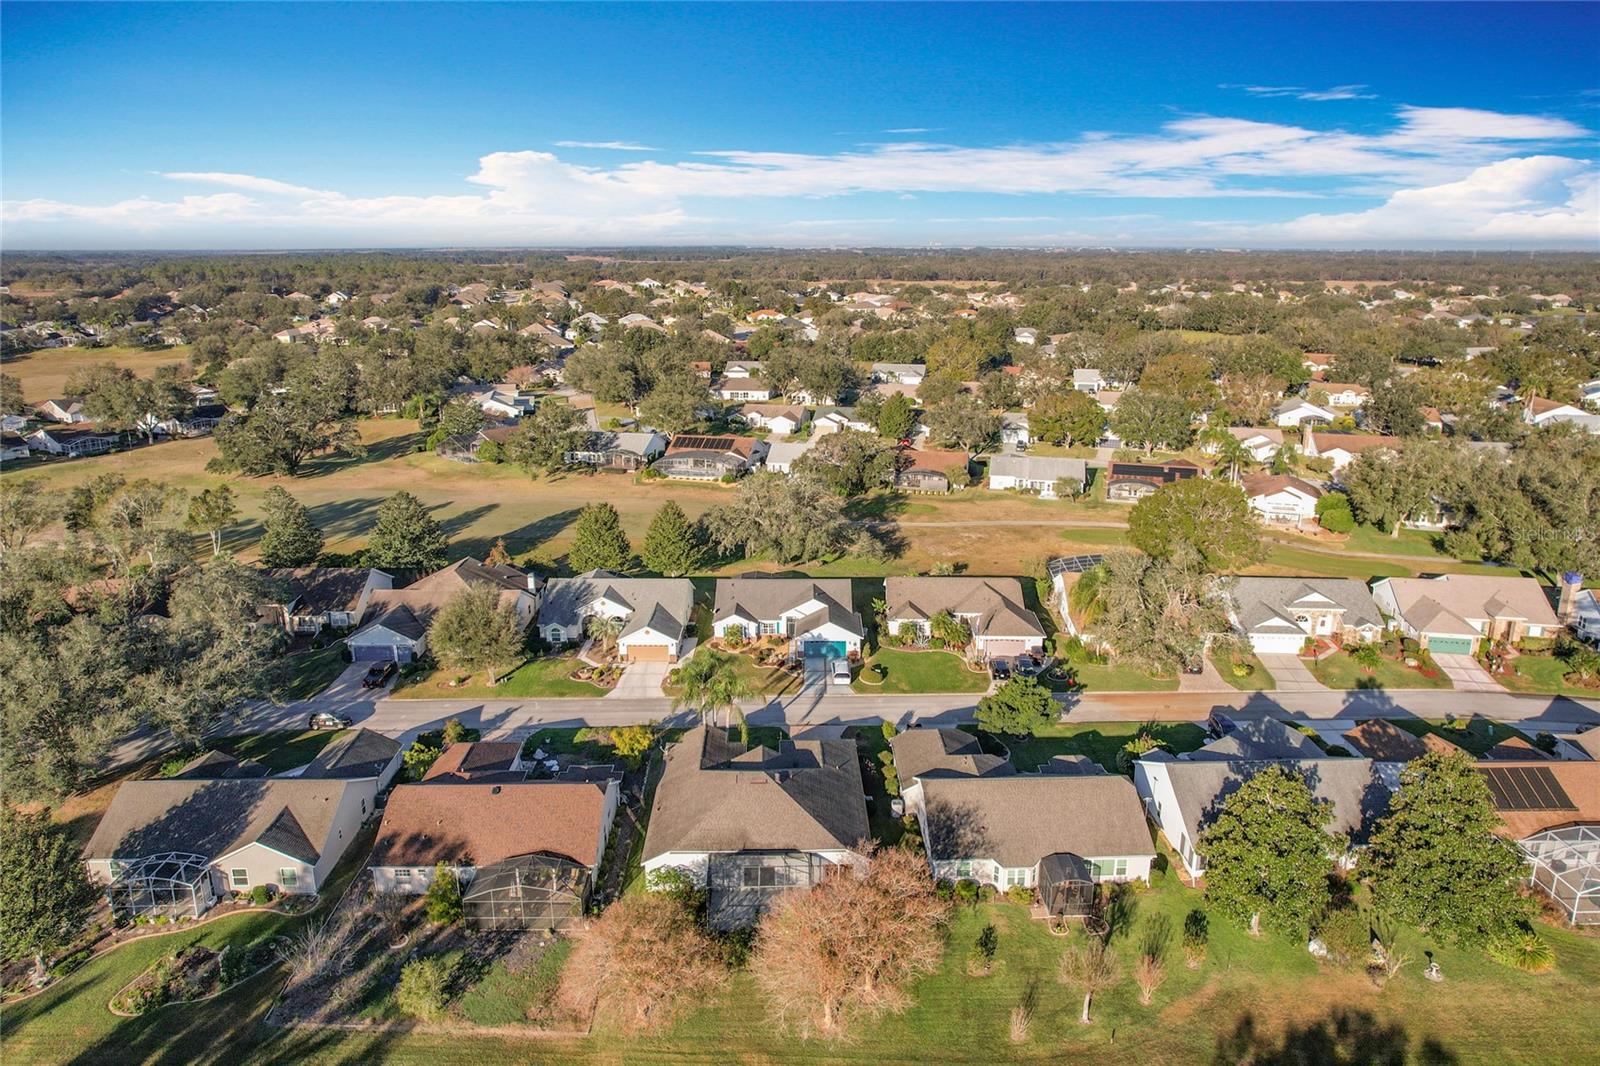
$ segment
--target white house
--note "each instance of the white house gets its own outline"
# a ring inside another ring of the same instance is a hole
[[[771,444],[763,461],[764,468],[777,473],[786,474],[792,473],[794,463],[817,444],[817,439],[814,437],[797,441],[779,441]]]
[[[989,457],[987,486],[992,490],[1011,489],[1039,493],[1042,499],[1057,498],[1057,485],[1064,481],[1076,492],[1082,492],[1087,476],[1086,460],[1078,459],[1029,455],[997,454]]]
[[[1386,435],[1306,431],[1303,435],[1303,454],[1309,458],[1328,458],[1333,473],[1337,475],[1359,455],[1370,450],[1397,451],[1401,445],[1400,438]]]
[[[1274,411],[1275,424],[1281,427],[1297,427],[1308,421],[1331,423],[1337,418],[1336,414],[1327,408],[1316,405],[1301,397],[1290,397],[1282,402]]]
[[[748,749],[728,739],[725,730],[701,725],[664,751],[665,766],[654,796],[642,852],[647,886],[658,871],[677,871],[708,891],[707,919],[715,929],[749,928],[782,892],[809,887],[841,867],[858,868],[864,860],[854,847],[870,836],[858,750],[851,740],[784,741],[776,751],[763,747]]]
[[[61,399],[48,399],[37,404],[35,408],[41,417],[60,424],[73,424],[86,423],[88,419],[83,410],[83,402],[80,396]]]
[[[1101,371],[1095,368],[1075,368],[1072,374],[1073,390],[1092,394],[1096,394],[1109,387],[1109,383]]]
[[[1003,444],[1019,447],[1026,447],[1032,440],[1029,418],[1026,412],[1002,412],[1000,435]]]
[[[871,365],[871,377],[874,382],[885,383],[894,383],[915,387],[921,385],[926,375],[926,368],[924,364],[876,362]]]
[[[775,396],[775,391],[766,383],[752,377],[735,377],[725,376],[712,390],[721,399],[729,401],[760,402],[771,401]]]
[[[0,461],[8,462],[17,461],[28,458],[32,452],[26,439],[19,434],[8,430],[0,431]]]
[[[469,589],[488,588],[498,593],[498,604],[512,608],[523,627],[531,623],[538,609],[540,577],[509,565],[491,565],[466,557],[401,589],[376,589],[370,592],[361,627],[345,640],[354,660],[410,662],[426,650],[427,630],[436,614],[454,597]]]
[[[1370,390],[1363,386],[1354,383],[1312,382],[1308,387],[1308,395],[1318,394],[1325,395],[1327,404],[1334,407],[1352,408],[1362,406],[1370,397]]]
[[[597,617],[622,620],[623,626],[617,640],[618,652],[625,661],[677,662],[690,635],[693,619],[694,588],[690,580],[679,578],[630,578],[604,570],[594,570],[574,577],[553,579],[545,587],[538,623],[542,638],[553,646],[583,639],[589,619]]]
[[[1381,638],[1385,626],[1377,604],[1365,583],[1352,579],[1309,577],[1239,577],[1232,580],[1228,591],[1230,620],[1257,654],[1298,654],[1308,638],[1338,639],[1346,644],[1370,642]]]
[[[1003,757],[983,754],[975,736],[959,730],[913,728],[896,735],[890,744],[906,810],[917,818],[933,875],[940,879],[977,881],[1002,891],[1015,887],[1036,888],[1048,904],[1052,889],[1065,876],[1101,882],[1148,880],[1155,852],[1137,792],[1127,780],[1083,759],[1053,759],[1036,773],[1020,773]]]
[[[1530,425],[1541,426],[1556,423],[1567,423],[1575,425],[1590,433],[1600,433],[1600,416],[1573,405],[1535,396],[1530,398],[1524,412],[1524,420]]]
[[[1321,489],[1297,477],[1264,473],[1254,473],[1241,478],[1241,484],[1252,511],[1269,524],[1290,525],[1299,527],[1315,521],[1317,502],[1323,494]]]
[[[79,424],[75,427],[44,427],[27,434],[25,438],[31,450],[72,458],[108,453],[115,448],[119,440],[119,434],[98,430],[91,426]]]
[[[854,407],[825,407],[818,410],[813,417],[813,436],[819,436],[845,429],[855,430],[861,432],[875,432],[875,425],[857,416]]]
[[[859,656],[864,630],[861,618],[853,609],[850,579],[823,579],[753,576],[717,579],[713,610],[712,633],[721,638],[733,633],[748,641],[771,635],[784,639],[791,658],[836,659]]]
[[[752,428],[765,429],[774,435],[786,436],[797,431],[809,419],[809,411],[803,406],[796,404],[762,404],[750,403],[741,407],[736,416]]]

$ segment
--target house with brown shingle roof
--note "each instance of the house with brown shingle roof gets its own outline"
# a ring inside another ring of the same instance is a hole
[[[477,742],[459,742],[448,745],[433,763],[423,777],[424,783],[502,783],[526,780],[527,773],[520,756],[522,745],[518,742]]]
[[[611,777],[603,782],[444,782],[437,780],[397,786],[389,796],[369,861],[375,891],[414,894],[425,893],[441,863],[469,888],[476,878],[507,867],[531,869],[576,868],[583,872],[580,896],[586,896],[605,849],[619,797],[619,782]],[[542,857],[531,865],[519,862],[526,857]]]
[[[936,614],[945,613],[968,626],[973,638],[973,648],[981,659],[1042,653],[1045,633],[1036,615],[1026,607],[1021,582],[1012,577],[890,577],[885,580],[886,604],[885,622],[889,632],[899,637],[907,625],[922,638],[930,636],[929,623]]]
[[[1532,578],[1491,575],[1448,574],[1432,578],[1384,578],[1373,584],[1373,595],[1381,610],[1398,624],[1402,631],[1436,654],[1472,654],[1481,638],[1514,643],[1524,638],[1552,636],[1562,627],[1541,586]]]
[[[654,797],[642,857],[647,876],[659,870],[678,870],[709,891],[708,920],[718,929],[752,926],[777,895],[790,889],[810,887],[839,866],[852,866],[862,860],[856,846],[870,835],[857,745],[851,740],[784,741],[777,750],[759,746],[748,749],[728,738],[726,729],[701,725],[665,751],[665,767]]]
[[[1299,527],[1313,521],[1316,516],[1316,504],[1323,493],[1319,488],[1295,476],[1259,472],[1243,476],[1241,486],[1247,497],[1250,509],[1267,523]]]

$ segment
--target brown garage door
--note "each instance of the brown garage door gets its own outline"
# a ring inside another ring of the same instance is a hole
[[[627,650],[625,658],[630,662],[638,661],[661,662],[670,661],[669,649],[668,645],[632,644]]]
[[[1030,650],[1030,642],[1022,639],[998,639],[986,641],[985,646],[986,654],[992,657],[1011,657],[1026,653]]]

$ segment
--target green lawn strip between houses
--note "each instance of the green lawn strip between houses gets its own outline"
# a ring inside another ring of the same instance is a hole
[[[885,674],[882,684],[872,684],[858,676],[852,686],[857,692],[895,694],[936,693],[975,693],[987,691],[990,683],[989,673],[971,670],[958,654],[940,650],[909,650],[893,648],[881,648],[867,660],[882,667]]]
[[[1496,745],[1509,738],[1518,737],[1531,742],[1534,738],[1520,730],[1503,723],[1483,718],[1472,718],[1465,728],[1449,725],[1442,720],[1408,719],[1393,719],[1394,725],[1417,736],[1433,733],[1464,749],[1474,756],[1481,756]]]
[[[1454,687],[1441,671],[1433,677],[1429,677],[1416,668],[1408,667],[1402,662],[1385,657],[1373,671],[1369,672],[1354,661],[1348,652],[1339,651],[1319,661],[1304,660],[1306,666],[1321,684],[1331,689],[1446,689]]]
[[[975,725],[961,726],[966,731],[978,735],[986,748],[997,753],[1004,749],[1009,751],[1013,765],[1022,772],[1032,772],[1055,755],[1076,754],[1087,755],[1110,772],[1117,773],[1116,758],[1122,747],[1140,731],[1146,729],[1174,753],[1196,750],[1206,742],[1206,732],[1199,724],[1185,722],[1153,722],[1144,724],[1131,722],[1079,723],[1054,723],[1032,737],[992,736],[981,732]]]
[[[288,701],[308,699],[320,693],[339,677],[349,664],[344,657],[343,643],[336,643],[328,647],[291,656],[286,660],[287,675],[275,693],[278,699]]]
[[[1600,699],[1600,690],[1573,685],[1566,682],[1563,677],[1570,669],[1567,663],[1551,655],[1523,654],[1512,660],[1513,672],[1509,674],[1497,674],[1491,675],[1502,685],[1513,692],[1561,695],[1579,699]]]
[[[609,691],[585,681],[574,680],[569,676],[580,664],[575,654],[532,658],[503,677],[493,686],[485,684],[481,672],[471,674],[464,683],[451,687],[448,681],[464,676],[460,671],[440,668],[419,673],[396,686],[390,697],[400,699],[475,698],[599,698]]]
[[[308,764],[330,743],[344,735],[344,730],[309,730],[300,732],[284,731],[219,737],[209,746],[242,760],[247,759],[260,763],[273,773],[279,773]]]

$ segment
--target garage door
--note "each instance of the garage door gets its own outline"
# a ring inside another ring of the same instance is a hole
[[[1025,639],[997,639],[986,641],[984,647],[985,654],[991,657],[1012,657],[1028,653],[1032,650],[1032,645]]]
[[[667,662],[670,657],[670,650],[668,645],[634,644],[628,646],[624,653],[627,661]]]
[[[353,660],[370,662],[375,661],[390,661],[409,662],[411,658],[410,648],[397,648],[393,646],[374,644],[361,644],[359,645],[350,645]]]
[[[1302,648],[1305,638],[1304,634],[1252,634],[1250,639],[1253,649],[1260,654],[1297,654]]]
[[[1428,636],[1428,650],[1434,654],[1471,654],[1475,643],[1473,638],[1459,637]]]
[[[802,654],[807,657],[819,657],[827,659],[838,659],[847,657],[847,647],[845,641],[805,641],[802,645]]]

